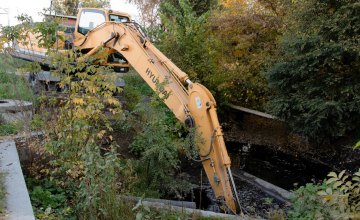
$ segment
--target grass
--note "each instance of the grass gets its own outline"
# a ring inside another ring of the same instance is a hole
[[[0,173],[0,217],[5,214],[6,195],[5,186],[4,187],[5,181],[5,173]]]
[[[15,75],[16,74],[4,72],[0,65],[0,99],[18,99],[22,100],[31,101],[35,100],[35,96],[32,91],[28,84],[23,77]]]
[[[23,68],[29,64],[29,62],[25,61],[20,59],[14,58],[8,54],[0,53],[0,70],[4,70],[8,72],[16,72],[17,69],[22,68]]]
[[[35,97],[31,89],[28,84],[23,77],[15,75],[16,70],[20,68],[24,68],[28,62],[13,58],[11,56],[4,54],[0,54],[0,99],[19,99],[29,101],[34,101]]]
[[[14,58],[9,55],[5,54],[0,54],[0,99],[13,99],[29,101],[33,102],[37,99],[25,78],[14,74],[20,68],[24,68],[29,63],[24,61]],[[21,128],[21,122],[11,123],[2,123],[0,118],[0,135],[9,135],[17,133]]]
[[[16,134],[20,129],[20,127],[18,123],[7,123],[3,124],[0,124],[0,135],[9,135]]]

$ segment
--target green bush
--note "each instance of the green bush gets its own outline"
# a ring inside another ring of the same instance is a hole
[[[292,199],[293,204],[291,209],[288,213],[288,218],[291,219],[310,219],[308,220],[315,219],[329,219],[330,215],[330,208],[324,205],[321,200],[317,194],[317,192],[326,188],[325,184],[320,185],[320,184],[307,183],[305,186],[302,186],[293,192],[294,197]]]
[[[137,73],[132,70],[126,75],[122,76],[126,84],[123,91],[124,97],[126,101],[126,109],[130,111],[134,110],[137,104],[139,104],[144,98],[145,97],[151,96],[153,93],[149,85],[147,85],[141,77]]]
[[[276,63],[267,71],[267,76],[274,94],[270,103],[272,113],[285,120],[295,132],[313,138],[319,142],[347,135],[356,130],[360,125],[360,49],[358,40],[360,36],[359,18],[360,4],[357,0],[341,1],[326,1],[306,0],[304,1],[295,1],[287,14],[287,29],[282,40],[282,46]]]
[[[26,181],[32,205],[34,209],[35,213],[37,219],[74,219],[74,214],[73,209],[69,207],[68,202],[69,204],[69,198],[70,192],[66,191],[62,187],[58,186],[55,182],[46,180],[38,180],[31,178],[26,178]]]
[[[294,191],[293,190],[294,196],[292,199],[293,204],[292,208],[288,213],[288,219],[356,219],[360,218],[360,168],[359,171],[354,173],[353,176],[345,174],[345,170],[336,175],[335,171],[328,174],[329,179],[323,181],[323,184],[315,184],[309,183]]]
[[[179,137],[179,133],[184,132],[181,124],[176,120],[171,111],[167,109],[161,101],[154,97],[150,103],[139,104],[134,114],[140,115],[140,119],[135,126],[140,129],[135,137],[133,142],[130,146],[131,151],[140,158],[133,161],[134,168],[137,178],[136,182],[133,186],[133,190],[139,195],[145,192],[149,196],[156,196],[156,197],[168,195],[181,197],[182,194],[191,190],[191,185],[185,180],[178,179],[179,157],[179,151],[186,148],[187,141]]]
[[[36,131],[43,129],[44,129],[45,125],[45,123],[44,118],[40,115],[38,114],[34,114],[30,123],[31,130]]]

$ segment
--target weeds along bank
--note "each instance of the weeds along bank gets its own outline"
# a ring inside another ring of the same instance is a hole
[[[30,125],[35,130],[42,130],[46,133],[44,140],[27,139],[23,145],[29,145],[32,152],[29,160],[23,168],[26,176],[32,202],[38,219],[76,219],[135,219],[137,213],[141,213],[145,216],[177,216],[182,214],[155,212],[142,208],[132,211],[133,206],[122,201],[118,196],[123,193],[129,193],[157,197],[161,195],[168,195],[190,189],[189,184],[185,180],[177,181],[175,177],[177,173],[179,140],[174,139],[175,134],[181,127],[173,128],[174,119],[155,98],[145,105],[153,105],[154,109],[151,114],[143,110],[148,107],[142,104],[144,96],[138,91],[132,91],[128,88],[126,94],[128,100],[126,110],[122,108],[118,99],[114,98],[113,94],[121,90],[114,85],[114,75],[110,70],[89,65],[85,68],[67,65],[71,60],[63,61],[64,65],[57,69],[58,73],[66,72],[70,67],[72,72],[77,72],[75,76],[69,74],[62,78],[60,86],[67,89],[61,94],[61,98],[54,97],[50,98],[41,94],[37,98],[33,94],[29,84],[21,77],[15,75],[13,71],[23,66],[21,62],[12,59],[3,54],[3,69],[0,73],[1,98],[25,99],[33,101],[36,105],[34,111],[35,115]],[[121,147],[115,142],[113,136],[120,132],[131,133],[130,137],[137,141],[134,147],[130,147],[136,154],[138,161],[125,158],[119,154],[122,147],[128,148],[129,142],[122,143]],[[20,132],[22,128],[16,124],[5,124],[1,123],[1,135],[14,134]],[[161,135],[150,142],[146,141],[146,136],[135,135],[147,129],[153,131],[160,128]],[[162,129],[162,125],[167,124],[167,128]],[[147,161],[149,161],[149,166],[143,166]],[[150,88],[145,88],[150,95]],[[129,124],[125,121],[129,117]],[[150,183],[145,186],[143,182]],[[132,80],[138,81],[139,77]],[[159,118],[154,115],[159,113]],[[139,97],[137,101],[135,96]]]
[[[9,54],[0,53],[0,100],[5,99],[9,99],[29,101],[35,103],[36,101],[36,97],[33,92],[30,85],[25,77],[22,76],[22,74],[16,75],[15,72],[20,71],[25,69],[29,63],[17,59],[13,59]],[[5,123],[0,117],[0,135],[9,135],[14,134],[21,131],[29,130],[36,127],[29,121],[24,118],[13,122]]]
[[[26,167],[29,187],[35,209],[39,218],[57,218],[64,217],[83,219],[134,219],[137,212],[144,211],[144,215],[177,215],[179,214],[154,213],[142,210],[131,211],[132,206],[120,200],[119,195],[126,193],[156,197],[173,195],[181,197],[185,192],[191,189],[190,185],[186,180],[176,179],[179,161],[178,156],[178,149],[186,147],[183,141],[177,136],[182,128],[180,125],[174,126],[175,119],[154,96],[150,101],[143,103],[144,96],[138,92],[138,103],[134,102],[135,94],[130,95],[128,105],[133,107],[122,108],[120,101],[112,95],[117,92],[122,92],[114,84],[115,75],[108,69],[91,65],[81,66],[70,66],[71,60],[59,61],[65,65],[59,67],[55,72],[62,73],[70,70],[62,79],[59,85],[63,90],[60,98],[50,98],[40,95],[37,113],[44,122],[42,128],[45,132],[45,139],[41,142],[31,142],[34,146],[36,156]],[[123,142],[119,146],[116,139],[119,132],[132,138],[131,142]],[[125,155],[121,155],[123,148],[134,151],[134,159],[130,159]]]

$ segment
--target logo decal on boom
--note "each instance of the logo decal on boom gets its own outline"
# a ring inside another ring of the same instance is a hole
[[[155,77],[155,76],[149,68],[147,68],[146,71],[147,76],[151,79],[152,82],[156,85],[159,92],[159,93],[163,95],[165,99],[169,97],[170,93],[169,92],[165,90],[164,85],[161,85],[164,83],[160,83],[159,78],[160,77]]]

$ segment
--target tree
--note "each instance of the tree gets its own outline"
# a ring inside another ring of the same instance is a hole
[[[110,7],[110,0],[52,0],[51,3],[51,9],[49,10],[53,11],[58,14],[67,15],[76,15],[79,7],[84,7],[103,8]]]
[[[215,69],[211,60],[210,52],[207,46],[206,24],[209,13],[203,13],[202,15],[198,16],[189,0],[180,0],[177,4],[173,4],[172,1],[169,1],[162,3],[160,8],[161,12],[161,20],[165,30],[160,33],[159,41],[157,45],[165,54],[171,58],[173,62],[177,65],[190,76],[192,80],[196,80],[203,81],[206,75],[211,74]]]
[[[160,24],[161,23],[160,18],[161,5],[167,4],[171,4],[177,8],[177,9],[181,9],[180,2],[177,0],[127,0],[131,3],[135,3],[137,6],[140,12],[140,19],[147,28],[149,27],[153,28]],[[216,5],[216,0],[189,0],[189,2],[198,16],[202,14],[207,12],[212,6]],[[172,16],[173,14],[171,13],[166,15],[168,16]]]
[[[281,5],[275,1],[256,1],[251,3],[244,1],[227,0],[222,2],[222,7],[217,10],[212,11],[210,18],[208,22],[209,28],[209,35],[213,42],[209,44],[214,54],[218,70],[208,77],[208,84],[220,92],[224,101],[237,104],[243,106],[263,110],[264,106],[268,99],[269,93],[266,79],[262,74],[265,70],[270,57],[274,55],[278,37],[281,33],[282,22]]]
[[[140,12],[140,19],[143,23],[144,26],[148,28],[154,28],[159,24],[160,18],[159,20],[159,15],[158,11],[161,0],[127,0],[131,3],[135,3]]]
[[[281,55],[274,66],[268,70],[267,75],[271,88],[275,93],[270,104],[271,111],[279,117],[287,121],[293,130],[309,137],[315,138],[319,141],[332,139],[347,135],[360,126],[360,49],[359,45],[360,33],[360,19],[359,15],[360,9],[360,4],[357,0],[337,1],[326,1],[304,0],[292,3],[291,8],[286,17],[286,24],[288,28],[281,40],[282,44],[280,51]]]
[[[189,74],[193,80],[197,80],[206,85],[216,96],[220,103],[230,102],[244,106],[262,110],[268,98],[269,93],[266,80],[262,74],[270,57],[274,54],[277,39],[281,32],[282,22],[282,4],[275,0],[262,0],[251,4],[245,1],[228,0],[219,2],[210,0],[205,5],[203,1],[187,0],[167,0],[160,3],[160,14],[163,30],[159,35],[157,44],[162,51],[168,56],[182,69]]]

